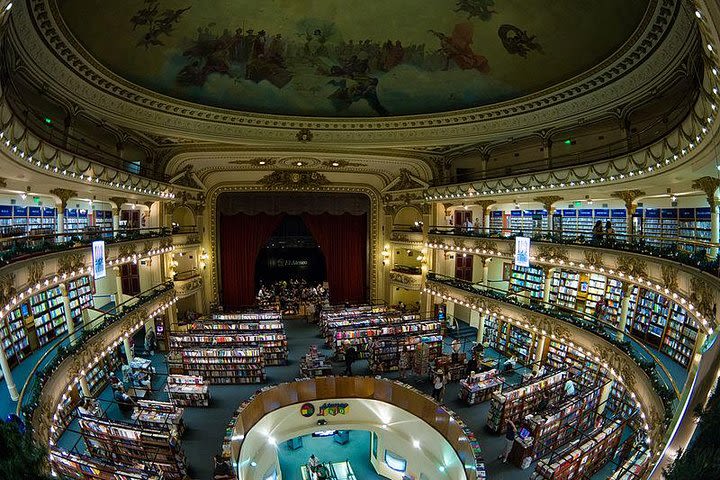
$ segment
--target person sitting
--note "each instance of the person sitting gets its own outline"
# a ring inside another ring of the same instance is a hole
[[[576,386],[574,382],[570,379],[568,379],[565,383],[563,388],[565,397],[568,398],[575,395],[576,391]]]
[[[124,386],[120,379],[114,374],[116,373],[110,373],[109,376],[109,383],[113,391],[120,390],[124,390]]]
[[[517,362],[517,356],[513,355],[505,361],[503,370],[506,371],[511,371],[515,369]]]
[[[137,406],[136,402],[130,396],[126,394],[123,390],[118,389],[113,391],[113,399],[118,403],[121,408],[126,407]]]
[[[214,477],[214,480],[228,480],[233,478],[232,470],[230,466],[227,461],[223,458],[221,454],[216,454],[214,458],[214,469],[213,473]]]

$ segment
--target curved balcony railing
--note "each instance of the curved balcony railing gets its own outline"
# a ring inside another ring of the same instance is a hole
[[[518,295],[512,292],[431,272],[427,276],[427,280],[456,288],[470,293],[487,297],[501,302],[508,303],[535,312],[554,317],[579,327],[603,338],[616,346],[628,355],[645,371],[652,382],[656,392],[666,405],[666,415],[672,415],[680,397],[680,391],[671,374],[664,365],[646,346],[632,338],[629,334],[618,329],[614,326],[589,315],[562,309],[555,305],[535,298],[532,304],[524,303]]]
[[[430,396],[404,383],[377,377],[317,377],[279,385],[261,390],[243,403],[234,420],[231,437],[227,439],[231,442],[233,460],[237,462],[240,456],[243,441],[251,429],[267,414],[280,408],[299,403],[337,398],[373,399],[395,405],[420,418],[444,437],[453,448],[464,465],[467,480],[485,479],[485,467],[480,447],[473,433],[456,414],[444,405],[439,404]]]
[[[397,263],[393,265],[391,272],[392,271],[405,274],[414,275],[420,275],[422,272],[422,267],[418,266],[410,266]]]
[[[173,282],[167,282],[155,286],[115,306],[110,310],[85,324],[78,325],[72,333],[66,333],[59,337],[55,342],[37,361],[31,370],[20,392],[16,410],[16,414],[30,420],[38,404],[43,387],[48,379],[63,361],[82,349],[85,344],[93,337],[129,314],[174,288]]]
[[[509,233],[501,230],[467,227],[443,226],[429,226],[428,235],[451,235],[472,238],[499,239],[511,240],[518,236],[529,236],[532,240],[560,244],[586,246],[611,249],[663,258],[690,266],[720,277],[720,256],[717,252],[720,247],[720,243],[713,243],[709,241],[695,240],[682,237],[644,234],[616,233],[611,236],[605,234],[595,235],[591,232],[576,230],[559,230],[535,229],[525,232],[520,230]]]
[[[88,228],[81,231],[72,231],[60,233],[37,234],[0,238],[0,267],[19,261],[25,260],[36,256],[66,250],[86,247],[96,240],[104,240],[106,244],[110,244],[147,239],[169,236],[174,233],[195,233],[197,230],[181,232],[165,227],[155,227],[153,228],[138,228],[114,230],[110,229]]]

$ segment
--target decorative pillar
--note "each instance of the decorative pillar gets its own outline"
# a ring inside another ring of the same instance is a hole
[[[122,277],[121,272],[119,267],[114,267],[112,268],[114,275],[115,273],[116,287],[115,304],[116,306],[122,303],[124,299],[123,298],[122,281]]]
[[[113,224],[114,236],[118,235],[120,228],[120,216],[122,209],[122,205],[127,202],[126,197],[113,196],[108,199],[116,206],[112,210],[113,220]]]
[[[720,202],[718,202],[718,196],[720,188],[720,179],[708,176],[706,176],[695,180],[692,184],[692,188],[701,190],[706,194],[708,203],[711,210],[711,241],[714,245],[720,242],[720,213],[718,209],[720,206]],[[707,255],[710,260],[714,260],[718,254],[718,248],[714,246],[708,249]]]
[[[134,359],[134,356],[129,337],[124,337],[123,340],[123,345],[128,364]]]
[[[542,364],[543,359],[543,355],[545,348],[547,338],[546,335],[538,334],[539,336],[538,343],[536,349],[534,353],[534,363]]]
[[[619,322],[618,327],[619,332],[616,338],[620,341],[623,341],[628,318],[631,295],[632,289],[632,285],[628,283],[623,283],[622,287],[623,297],[621,303],[621,310]]]
[[[89,387],[86,376],[84,374],[80,374],[82,375],[79,375],[79,382],[83,396],[88,398],[92,397],[91,391]]]
[[[65,320],[66,325],[68,334],[70,339],[70,343],[74,345],[77,341],[77,338],[75,334],[75,323],[71,313],[70,300],[68,294],[66,285],[62,282],[59,286],[62,298]]]
[[[550,298],[552,277],[556,269],[548,266],[543,266],[544,277],[543,300],[544,304],[549,304]]]
[[[480,257],[481,260],[483,265],[483,273],[482,284],[486,287],[488,286],[489,282],[488,283],[489,275],[489,265],[493,258],[489,257]]]
[[[480,317],[478,326],[477,343],[479,344],[483,344],[484,338],[485,321],[489,314],[481,314]]]
[[[555,195],[549,195],[545,196],[534,197],[533,201],[541,203],[543,207],[547,213],[548,217],[548,231],[551,236],[554,232],[553,217],[554,209],[553,204],[564,199],[565,198]]]
[[[490,211],[489,207],[497,202],[491,199],[481,200],[474,203],[481,207],[482,222],[483,232],[485,235],[490,233],[489,229],[490,223]]]
[[[602,415],[606,407],[607,402],[610,396],[614,380],[613,381],[609,381],[602,387],[600,395],[599,401],[598,412],[597,410],[598,415]]]
[[[59,204],[55,203],[58,209],[57,220],[57,233],[64,233],[64,212],[67,206],[67,203],[70,198],[78,196],[76,191],[62,188],[56,188],[49,191],[49,193],[55,196],[60,200]],[[58,237],[58,241],[62,241],[62,237]]]
[[[167,310],[168,320],[169,320],[170,332],[174,332],[178,331],[178,327],[177,314],[175,309],[175,305],[171,305]]]
[[[633,224],[633,216],[637,208],[635,201],[640,197],[644,196],[645,192],[638,189],[619,191],[611,193],[611,197],[620,199],[624,202],[627,214],[626,221],[626,233],[628,236],[627,241],[632,241],[633,237],[631,236],[635,234]]]
[[[4,348],[0,348],[0,365],[10,397],[14,401],[18,401],[19,395],[13,378],[11,369],[8,362]]]

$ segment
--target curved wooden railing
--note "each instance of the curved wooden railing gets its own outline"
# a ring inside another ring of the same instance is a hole
[[[266,415],[280,408],[310,401],[353,398],[358,399],[370,399],[389,403],[414,415],[426,423],[443,436],[455,451],[465,467],[467,480],[485,479],[485,467],[479,446],[473,433],[456,414],[443,405],[439,404],[428,395],[406,384],[388,379],[369,377],[320,377],[281,384],[271,388],[263,389],[243,403],[234,421],[231,440],[232,459],[236,462],[240,458],[243,441],[252,428]]]

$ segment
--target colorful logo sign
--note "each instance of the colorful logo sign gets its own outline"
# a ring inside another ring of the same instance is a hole
[[[349,412],[349,405],[346,403],[323,403],[317,410],[312,403],[305,403],[300,407],[300,412],[303,417],[309,418],[316,414],[319,417],[329,416],[344,415]]]
[[[300,412],[302,416],[308,418],[313,416],[315,412],[315,408],[313,404],[309,403],[306,403],[301,406]]]

